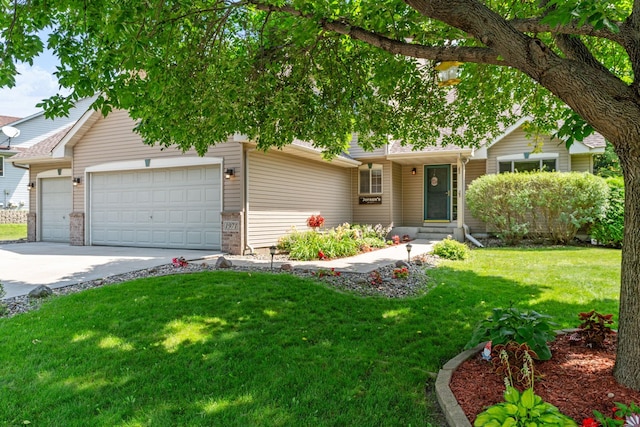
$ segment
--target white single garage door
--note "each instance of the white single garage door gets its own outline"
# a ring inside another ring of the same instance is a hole
[[[70,242],[70,221],[69,216],[72,210],[72,181],[70,177],[62,177],[58,178],[44,178],[40,180],[40,240],[52,242]]]
[[[90,245],[149,247],[193,249],[221,249],[221,174],[219,165],[119,171],[115,172],[95,172],[90,175],[89,216]]]

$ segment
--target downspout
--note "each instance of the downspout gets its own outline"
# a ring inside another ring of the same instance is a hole
[[[18,163],[13,163],[13,166],[16,168],[27,170],[29,170],[29,166],[25,165],[17,164]]]
[[[465,197],[466,189],[466,164],[469,162],[470,158],[466,157],[463,162],[461,157],[461,192],[461,196],[463,207],[461,211],[464,220],[464,210],[466,207],[466,195]],[[484,247],[481,243],[470,234],[470,230],[468,226],[463,223],[464,237],[469,241],[478,247]]]
[[[248,191],[249,184],[248,157],[249,152],[254,151],[256,149],[244,150],[244,144],[241,145],[243,152],[243,177],[244,183],[243,188],[244,210],[244,232],[245,247],[243,251],[243,255],[246,255],[248,249],[251,255],[255,254],[255,249],[249,244],[248,239],[248,212],[249,208]]]

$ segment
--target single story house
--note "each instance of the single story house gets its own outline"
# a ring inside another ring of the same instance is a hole
[[[273,245],[293,228],[306,229],[306,219],[313,214],[324,215],[326,227],[334,227],[345,222],[392,225],[394,234],[417,237],[453,235],[464,239],[463,227],[467,225],[472,233],[486,233],[485,225],[471,216],[464,204],[464,193],[469,183],[479,176],[503,171],[545,168],[561,171],[592,171],[594,154],[604,152],[605,141],[597,135],[582,143],[576,143],[569,150],[553,141],[546,140],[541,152],[530,155],[531,145],[519,122],[479,149],[455,147],[429,147],[417,152],[394,141],[372,152],[361,150],[355,137],[348,154],[326,161],[318,150],[301,141],[265,152],[256,149],[255,143],[239,135],[231,136],[227,142],[211,147],[206,155],[145,145],[133,130],[134,122],[125,111],[114,111],[106,117],[90,109],[71,126],[12,158],[13,163],[29,165],[30,210],[28,216],[28,240],[66,242],[75,245],[99,245],[221,250],[233,254],[241,254]]]

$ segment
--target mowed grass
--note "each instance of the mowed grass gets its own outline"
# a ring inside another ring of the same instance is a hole
[[[401,300],[357,296],[339,292],[315,281],[284,274],[213,272],[143,279],[54,299],[36,311],[9,319],[0,319],[2,375],[0,379],[0,425],[131,426],[408,426],[441,425],[433,399],[424,392],[432,386],[429,372],[435,372],[465,345],[475,324],[496,306],[515,305],[549,313],[562,327],[577,326],[577,312],[589,309],[617,313],[620,251],[571,248],[542,250],[504,249],[476,250],[468,262],[447,262],[429,272],[437,286],[425,296]]]
[[[27,224],[0,224],[0,241],[26,239],[27,235]]]

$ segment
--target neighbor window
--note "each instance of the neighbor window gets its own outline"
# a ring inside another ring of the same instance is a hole
[[[4,157],[2,156],[0,156],[0,177],[3,177],[4,175]]]
[[[359,167],[359,194],[382,194],[382,165],[367,164]]]
[[[556,159],[526,159],[522,160],[499,161],[499,173],[516,172],[545,171],[551,172],[556,171]]]

